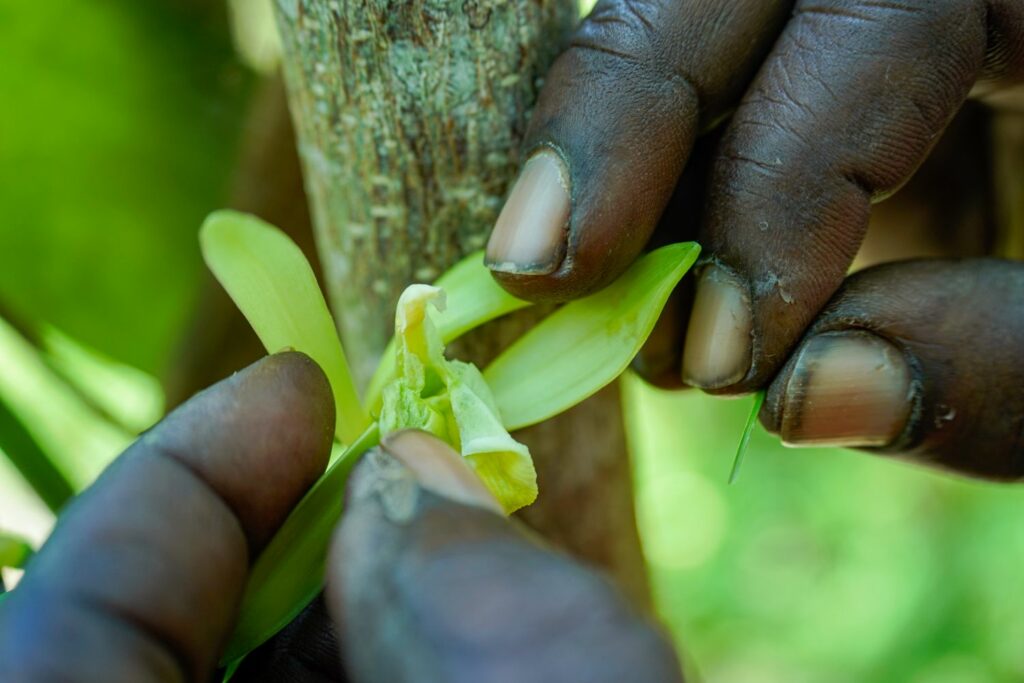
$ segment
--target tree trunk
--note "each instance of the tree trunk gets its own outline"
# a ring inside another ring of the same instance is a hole
[[[413,281],[431,281],[465,254],[483,247],[517,168],[519,144],[542,77],[576,21],[577,9],[571,0],[276,0],[276,12],[284,49],[284,72],[328,292],[355,375],[365,384],[392,332],[394,306],[401,291]],[[632,489],[617,389],[611,388],[562,417],[518,435],[529,445],[537,463],[541,499],[522,515],[529,524],[571,552],[610,571],[635,601],[648,603],[648,586],[633,514]],[[538,316],[534,313],[493,324],[460,344],[455,354],[483,364]]]

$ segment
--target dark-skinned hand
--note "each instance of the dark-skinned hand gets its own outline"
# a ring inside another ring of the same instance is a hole
[[[790,444],[867,447],[987,477],[1013,480],[1024,472],[1024,265],[991,259],[894,263],[846,276],[865,235],[871,205],[898,190],[920,166],[967,97],[987,97],[1024,81],[1024,1],[1010,0],[601,0],[548,73],[525,137],[523,170],[492,233],[486,256],[497,280],[512,293],[532,300],[565,300],[592,293],[617,277],[650,241],[696,239],[704,246],[692,306],[669,307],[637,365],[650,380],[672,378],[720,395],[768,389],[761,421]],[[692,234],[665,206],[689,184],[704,187],[700,224]],[[709,154],[693,154],[698,134],[714,130]]]
[[[297,352],[271,356],[193,398],[140,439],[61,515],[52,536],[28,566],[23,580],[0,606],[0,682],[137,683],[211,680],[241,599],[249,566],[292,508],[327,465],[333,432],[334,408],[326,377],[312,361]],[[352,475],[348,506],[335,537],[327,571],[327,592],[276,638],[249,656],[234,681],[351,681],[355,683],[469,683],[681,680],[677,660],[661,634],[628,604],[606,579],[548,548],[498,512],[498,504],[454,451],[426,434],[403,431],[367,455]]]
[[[1024,80],[1024,3],[1016,0],[620,0],[600,3],[549,74],[526,139],[527,163],[489,243],[488,256],[499,282],[526,298],[564,300],[596,290],[616,277],[649,242],[691,156],[697,135],[728,118],[711,157],[706,207],[697,237],[706,248],[693,310],[677,318],[681,372],[689,384],[726,395],[769,387],[762,419],[791,443],[869,446],[987,477],[1017,478],[1024,468],[1024,266],[995,259],[896,263],[845,276],[865,233],[871,203],[892,194],[913,174],[964,100]],[[210,679],[231,626],[250,562],[326,465],[333,428],[330,394],[320,370],[298,353],[272,357],[193,399],[142,438],[67,511],[21,583],[0,608],[0,681],[182,681]],[[237,680],[468,681],[678,681],[678,663],[663,639],[605,580],[547,548],[493,511],[494,504],[454,453],[421,434],[401,434],[367,457],[354,474],[351,498],[328,564],[326,597],[246,661]]]

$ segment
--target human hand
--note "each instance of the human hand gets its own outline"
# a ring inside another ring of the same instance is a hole
[[[269,357],[200,394],[145,434],[62,514],[53,535],[28,566],[22,582],[0,606],[0,681],[210,681],[241,599],[249,565],[328,462],[335,414],[329,388],[320,368],[302,354],[286,353]],[[327,572],[327,593],[284,632],[245,660],[234,681],[471,681],[679,681],[676,656],[653,626],[632,610],[607,580],[549,549],[498,513],[496,502],[453,450],[425,434],[405,431],[388,439],[354,470],[348,507],[334,542]]]
[[[895,192],[914,173],[965,99],[1024,81],[1024,4],[1016,0],[607,0],[600,2],[549,72],[524,141],[527,161],[492,234],[486,255],[496,278],[510,291],[525,298],[563,300],[591,293],[619,275],[658,230],[676,240],[696,237],[704,247],[693,310],[670,310],[640,361],[650,376],[668,372],[714,394],[735,394],[768,388],[762,421],[790,444],[870,447],[993,478],[1015,478],[1024,474],[1024,365],[1018,346],[1024,327],[1024,266],[992,260],[897,264],[871,269],[843,281],[866,232],[871,204]],[[707,183],[699,234],[687,234],[676,217],[663,212],[672,197],[690,189],[677,184],[684,169],[695,183]],[[698,135],[730,115],[704,170],[691,155]]]

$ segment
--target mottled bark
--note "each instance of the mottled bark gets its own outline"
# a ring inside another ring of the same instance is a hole
[[[328,292],[355,372],[365,383],[391,334],[394,305],[402,289],[412,281],[430,281],[466,253],[482,247],[517,169],[519,144],[542,77],[577,18],[572,0],[275,0],[284,48],[284,69]],[[616,390],[609,390],[563,417],[522,435],[532,448],[539,468],[541,499],[523,516],[544,534],[575,553],[611,570],[635,599],[647,601],[647,584],[633,517],[630,475]],[[482,363],[530,324],[522,318],[493,325],[462,344],[457,353]]]

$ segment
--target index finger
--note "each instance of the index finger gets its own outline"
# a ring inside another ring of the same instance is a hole
[[[206,680],[229,630],[244,586],[250,556],[256,553],[327,464],[333,433],[333,399],[325,376],[311,360],[298,353],[271,356],[191,399],[128,449],[62,516],[53,535],[28,566],[24,579],[0,609],[0,681],[159,681]]]
[[[552,65],[532,116],[522,150],[527,160],[496,224],[487,247],[487,261],[499,282],[515,295],[532,300],[564,300],[588,294],[612,281],[630,264],[647,242],[670,197],[700,129],[712,125],[733,106],[782,27],[793,0],[602,0],[584,21],[568,48]]]

